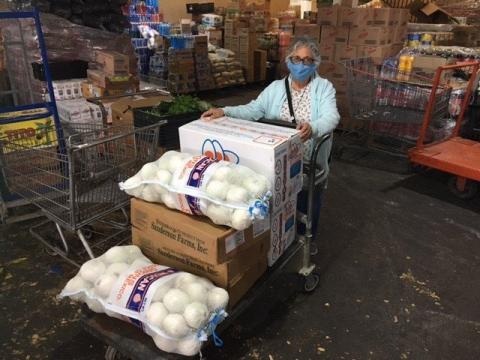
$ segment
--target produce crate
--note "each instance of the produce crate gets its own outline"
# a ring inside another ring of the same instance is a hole
[[[179,149],[180,145],[178,132],[178,128],[188,123],[199,119],[201,115],[201,112],[196,112],[174,115],[158,115],[151,113],[152,107],[145,107],[141,108],[137,108],[133,109],[134,119],[134,127],[141,127],[151,125],[163,120],[168,122],[160,128],[159,137],[159,146],[168,150],[172,150]]]

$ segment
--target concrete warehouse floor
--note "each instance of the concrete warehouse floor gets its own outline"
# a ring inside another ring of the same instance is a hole
[[[318,287],[311,295],[295,292],[296,288],[288,282],[281,282],[274,286],[275,292],[253,305],[223,337],[225,349],[208,349],[204,352],[208,359],[378,359],[478,359],[480,355],[480,265],[480,228],[478,220],[479,199],[469,202],[459,201],[447,192],[445,176],[436,173],[406,174],[404,161],[367,153],[346,151],[341,159],[334,162],[321,220],[319,239],[320,252],[315,258],[322,278]],[[28,234],[29,222],[0,228],[0,327],[1,359],[103,359],[105,346],[80,328],[78,305],[66,300],[58,301],[55,296],[76,270],[44,252],[42,246]],[[241,92],[233,91],[224,93],[218,104],[243,103],[257,93],[257,88]]]

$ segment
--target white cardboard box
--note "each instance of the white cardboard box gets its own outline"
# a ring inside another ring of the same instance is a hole
[[[88,123],[102,123],[102,115],[101,110],[99,106],[91,103],[84,99],[74,99],[72,100],[65,100],[57,101],[57,109],[61,120],[66,122],[75,123],[87,124]]]
[[[202,153],[212,158],[223,159],[246,166],[268,178],[272,185],[271,213],[270,220],[272,234],[271,239],[272,244],[269,255],[269,265],[271,266],[286,248],[293,242],[295,235],[295,220],[296,198],[302,187],[303,146],[297,130],[225,117],[209,122],[198,120],[183,126],[179,130],[181,151],[196,154]],[[275,224],[287,225],[287,229],[280,227],[274,228]],[[264,222],[264,226],[268,226],[268,222]]]

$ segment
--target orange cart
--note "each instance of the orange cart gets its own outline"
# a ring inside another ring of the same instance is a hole
[[[439,170],[453,175],[449,183],[450,190],[459,197],[465,199],[471,198],[476,195],[478,186],[477,182],[480,181],[480,143],[476,141],[461,138],[459,135],[465,112],[472,94],[473,86],[477,85],[478,79],[479,62],[466,62],[457,64],[439,67],[436,72],[430,97],[424,117],[419,136],[415,147],[409,150],[409,159],[413,164],[420,165]],[[455,127],[451,135],[442,141],[426,144],[425,141],[427,130],[432,119],[432,115],[435,111],[436,96],[442,74],[447,71],[457,71],[462,70],[470,76],[466,86],[465,96],[462,101],[456,121]]]

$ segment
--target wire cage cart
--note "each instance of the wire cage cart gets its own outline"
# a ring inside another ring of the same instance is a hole
[[[48,220],[31,228],[31,233],[42,242],[54,253],[59,255],[74,265],[80,266],[71,255],[69,243],[64,230],[74,233],[80,239],[83,249],[75,255],[84,256],[85,251],[91,259],[95,257],[92,248],[100,248],[105,245],[124,231],[129,230],[129,218],[124,208],[129,202],[129,196],[118,188],[118,183],[134,175],[144,163],[154,160],[156,156],[160,123],[142,128],[106,127],[96,124],[63,124],[63,137],[59,137],[55,125],[43,129],[51,145],[37,145],[28,139],[12,139],[5,137],[0,139],[0,160],[10,189],[41,209]],[[100,221],[109,227],[103,240],[95,238],[94,245],[90,246],[88,239],[98,234],[92,224],[96,221]],[[52,220],[55,224],[60,239],[48,239],[38,230]],[[119,210],[123,213],[123,218],[106,218],[111,214]]]
[[[447,138],[439,141],[427,143],[427,131],[433,119],[434,108],[436,91],[432,91],[427,110],[425,114],[416,146],[409,151],[409,158],[412,163],[439,170],[454,175],[450,178],[449,185],[450,191],[460,198],[467,199],[473,198],[476,194],[478,190],[478,183],[480,180],[480,143],[477,141],[466,139],[459,136],[465,112],[471,100],[472,90],[478,86],[478,81],[480,62],[469,62],[456,65],[444,66],[438,69],[435,75],[433,85],[435,89],[438,85],[438,81],[444,71],[463,70],[463,72],[470,75],[468,81],[463,99],[458,99],[457,109],[458,114],[453,131]]]
[[[319,283],[319,276],[316,272],[316,266],[312,260],[312,255],[314,234],[312,234],[313,201],[315,192],[323,190],[328,174],[325,169],[320,168],[315,160],[323,146],[331,148],[332,134],[326,134],[316,141],[309,163],[303,165],[304,185],[303,189],[308,191],[307,214],[297,213],[297,221],[301,222],[306,225],[306,230],[304,235],[297,234],[295,242],[281,256],[271,269],[267,271],[247,293],[238,304],[228,311],[229,315],[219,326],[216,331],[220,334],[230,328],[241,315],[247,311],[254,302],[270,291],[275,281],[282,280],[289,276],[299,276],[303,283],[304,292],[313,292]],[[132,325],[105,315],[93,313],[84,307],[82,322],[84,328],[88,332],[108,345],[105,356],[107,360],[123,359],[138,360],[174,360],[183,359],[183,356],[163,352],[157,348],[151,338]]]
[[[443,70],[440,77],[433,79],[413,73],[406,73],[392,67],[377,65],[369,58],[361,58],[345,62],[348,87],[347,94],[350,113],[352,120],[361,123],[360,132],[363,136],[362,140],[368,148],[387,152],[396,155],[406,156],[407,150],[414,146],[419,136],[423,121],[428,112],[430,120],[424,134],[424,141],[430,142],[444,138],[452,131],[452,117],[458,115],[452,107],[450,102],[463,95],[467,87],[464,83],[455,88],[449,83],[454,71],[464,70],[470,74],[472,69],[467,67],[450,67]]]

